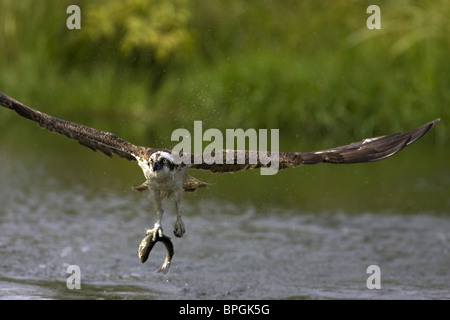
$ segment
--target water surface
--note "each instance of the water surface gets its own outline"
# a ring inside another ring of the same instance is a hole
[[[158,243],[145,265],[138,260],[137,248],[146,228],[154,224],[154,216],[146,193],[136,193],[130,189],[142,182],[142,174],[136,164],[116,157],[111,159],[52,134],[47,143],[39,140],[44,131],[36,129],[36,141],[30,138],[25,145],[18,145],[19,138],[3,137],[0,141],[0,298],[7,299],[344,299],[351,298],[374,299],[450,299],[450,212],[449,208],[450,172],[448,164],[448,151],[417,145],[392,158],[375,164],[343,166],[321,165],[290,169],[273,177],[261,176],[256,172],[227,175],[215,175],[201,172],[194,176],[213,183],[208,189],[184,195],[183,210],[187,232],[182,239],[174,238],[175,254],[169,274],[163,275],[154,272],[163,261],[165,253],[162,245]],[[66,285],[68,265],[79,265],[81,272],[81,290],[69,290]],[[366,268],[377,264],[381,270],[381,290],[368,290]],[[173,208],[168,206],[163,220],[165,233],[170,235],[175,218]]]

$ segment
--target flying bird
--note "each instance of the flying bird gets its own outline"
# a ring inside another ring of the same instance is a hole
[[[12,98],[0,91],[0,105],[13,110],[23,117],[34,121],[41,127],[78,141],[82,145],[96,151],[100,151],[112,158],[114,154],[131,161],[136,161],[141,168],[146,179],[136,190],[148,190],[156,213],[156,222],[153,229],[147,229],[147,234],[151,234],[154,240],[158,238],[163,239],[162,219],[163,213],[162,200],[169,199],[174,200],[177,216],[174,228],[175,237],[182,237],[185,232],[185,227],[181,217],[180,207],[183,191],[194,191],[198,188],[208,185],[188,174],[188,169],[208,170],[215,173],[233,172],[271,166],[267,163],[260,160],[257,154],[256,162],[250,160],[255,155],[250,151],[245,151],[245,162],[237,161],[238,157],[234,156],[234,162],[225,161],[227,153],[233,152],[238,153],[234,150],[215,151],[225,160],[213,163],[198,161],[198,157],[205,159],[212,154],[189,154],[190,162],[186,163],[179,163],[175,160],[171,150],[137,146],[111,133],[102,131],[79,124],[56,118],[31,108]],[[369,162],[381,160],[393,155],[420,138],[439,122],[439,118],[408,132],[398,133],[366,139],[346,145],[330,149],[311,152],[278,152],[278,169],[284,169],[305,164],[329,163],[342,164]]]

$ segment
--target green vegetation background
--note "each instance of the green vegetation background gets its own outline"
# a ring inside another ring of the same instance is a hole
[[[312,1],[176,0],[172,1],[154,0],[63,1],[49,0],[29,1],[1,0],[0,5],[0,90],[30,106],[58,117],[113,132],[136,143],[154,146],[174,146],[169,134],[179,126],[192,130],[194,120],[203,120],[203,128],[280,128],[280,139],[305,141],[322,139],[330,143],[346,143],[348,139],[359,140],[364,137],[413,128],[438,117],[442,119],[431,142],[448,146],[449,135],[446,121],[449,117],[450,83],[449,1],[378,1],[381,11],[381,30],[368,30],[366,26],[368,1]],[[66,8],[74,3],[81,8],[81,30],[68,30]],[[2,110],[0,114],[0,134],[20,121],[14,113]]]

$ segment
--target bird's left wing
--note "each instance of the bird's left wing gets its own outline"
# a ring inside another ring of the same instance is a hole
[[[111,157],[114,154],[129,160],[137,160],[138,156],[148,152],[151,149],[134,145],[131,143],[122,139],[111,133],[102,131],[82,125],[53,117],[49,115],[33,109],[0,92],[0,105],[15,111],[20,115],[28,119],[35,121],[41,127],[53,132],[58,133],[72,139],[77,140],[80,144],[89,148],[95,151],[100,151]]]
[[[278,169],[283,169],[300,165],[305,164],[329,163],[342,164],[370,162],[381,160],[391,156],[398,152],[408,145],[416,141],[428,132],[432,127],[438,123],[440,119],[436,119],[408,132],[402,133],[398,133],[366,139],[346,145],[330,149],[311,152],[280,152],[277,154],[278,164]],[[241,161],[238,161],[239,157],[239,151],[233,150],[224,150],[207,154],[195,154],[191,155],[191,163],[190,168],[195,169],[207,170],[218,173],[233,172],[271,166],[267,161],[261,161],[259,152],[253,151],[241,151]],[[209,163],[205,159],[209,158],[218,158],[222,161]],[[265,156],[270,158],[272,155],[270,152]],[[225,159],[234,159],[230,162]]]

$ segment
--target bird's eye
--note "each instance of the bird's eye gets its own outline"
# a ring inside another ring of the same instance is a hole
[[[150,159],[150,163],[153,163],[153,159]]]
[[[167,161],[165,158],[163,158],[162,162],[164,165]]]

